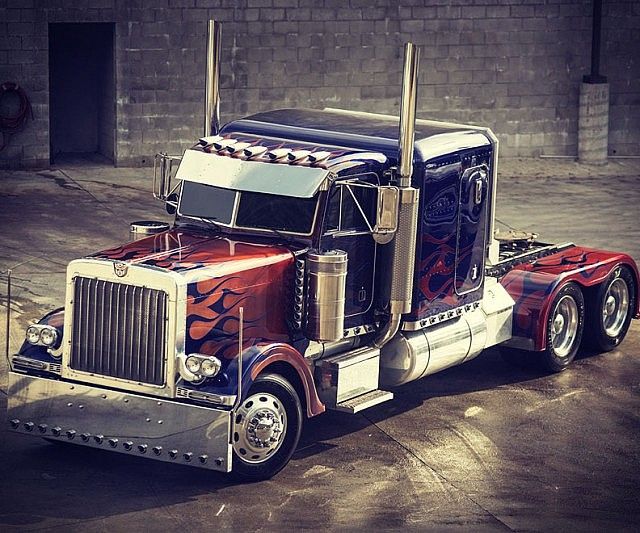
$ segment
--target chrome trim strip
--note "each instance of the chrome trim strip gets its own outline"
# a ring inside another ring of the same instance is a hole
[[[417,331],[455,318],[472,311],[480,307],[481,303],[480,301],[473,302],[475,303],[468,304],[449,310],[415,321],[408,322],[403,322],[401,329],[403,331]]]
[[[376,329],[374,324],[364,324],[366,325],[357,326],[350,328],[344,330],[342,338],[346,338],[363,335],[370,333],[375,332]],[[349,316],[355,316],[354,314]]]
[[[20,372],[21,368],[27,369],[31,369],[49,372],[60,375],[61,371],[61,367],[60,363],[54,363],[42,361],[19,355],[16,355],[11,359],[13,371]]]
[[[227,407],[232,407],[235,403],[237,396],[235,395],[221,395],[189,389],[181,387],[177,387],[176,393],[176,397],[181,398],[188,398],[197,401],[205,402],[217,405],[221,405]]]

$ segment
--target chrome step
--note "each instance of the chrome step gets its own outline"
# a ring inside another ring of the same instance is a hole
[[[331,409],[350,413],[354,414],[368,408],[392,399],[394,396],[392,392],[380,390],[374,390],[337,404],[335,407],[331,407]]]

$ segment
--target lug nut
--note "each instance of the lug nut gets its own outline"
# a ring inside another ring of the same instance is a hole
[[[160,446],[155,446],[157,447],[153,447],[152,452],[157,456],[161,455],[162,451],[162,447]]]
[[[98,435],[94,436],[94,441],[98,444],[102,444],[104,440],[104,436],[102,435]]]
[[[178,450],[173,449],[175,450],[169,450],[169,457],[172,459],[176,459],[176,458],[178,454]]]
[[[88,433],[82,433],[80,437],[83,442],[89,442],[91,435]]]
[[[12,419],[10,422],[12,429],[16,429],[18,428],[20,424],[20,420],[18,419]]]
[[[68,430],[66,433],[67,438],[70,440],[74,439],[75,435],[76,435],[76,431],[74,430]]]
[[[127,441],[123,443],[123,448],[128,451],[129,451],[132,449],[133,445],[134,444],[130,441]]]
[[[112,438],[108,440],[110,447],[115,448],[116,448],[118,443],[118,439],[116,438]]]
[[[57,427],[52,428],[52,434],[57,437],[60,436],[61,432],[62,431],[60,427],[56,426]]]
[[[28,422],[24,424],[24,428],[25,430],[30,432],[33,431],[34,427],[35,426],[33,422]]]
[[[208,460],[208,456],[206,455],[201,455],[199,458],[200,463],[202,464],[206,464]]]
[[[48,426],[45,424],[41,424],[37,426],[40,433],[46,433]]]
[[[186,462],[191,462],[193,454],[190,452],[188,452],[183,454],[183,457]]]
[[[140,444],[139,446],[138,444],[138,449],[139,453],[143,454],[146,453],[147,449],[147,445],[145,444]]]

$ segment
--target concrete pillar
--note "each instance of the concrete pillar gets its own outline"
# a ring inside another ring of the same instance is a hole
[[[578,158],[580,162],[590,164],[607,164],[608,148],[609,97],[609,83],[582,83],[580,91],[579,104],[578,147]]]

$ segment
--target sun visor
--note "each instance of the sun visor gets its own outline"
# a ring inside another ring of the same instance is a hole
[[[330,173],[327,169],[238,159],[189,149],[184,154],[176,174],[176,179],[205,184],[222,188],[242,191],[281,195],[292,197],[308,198],[313,197]]]

